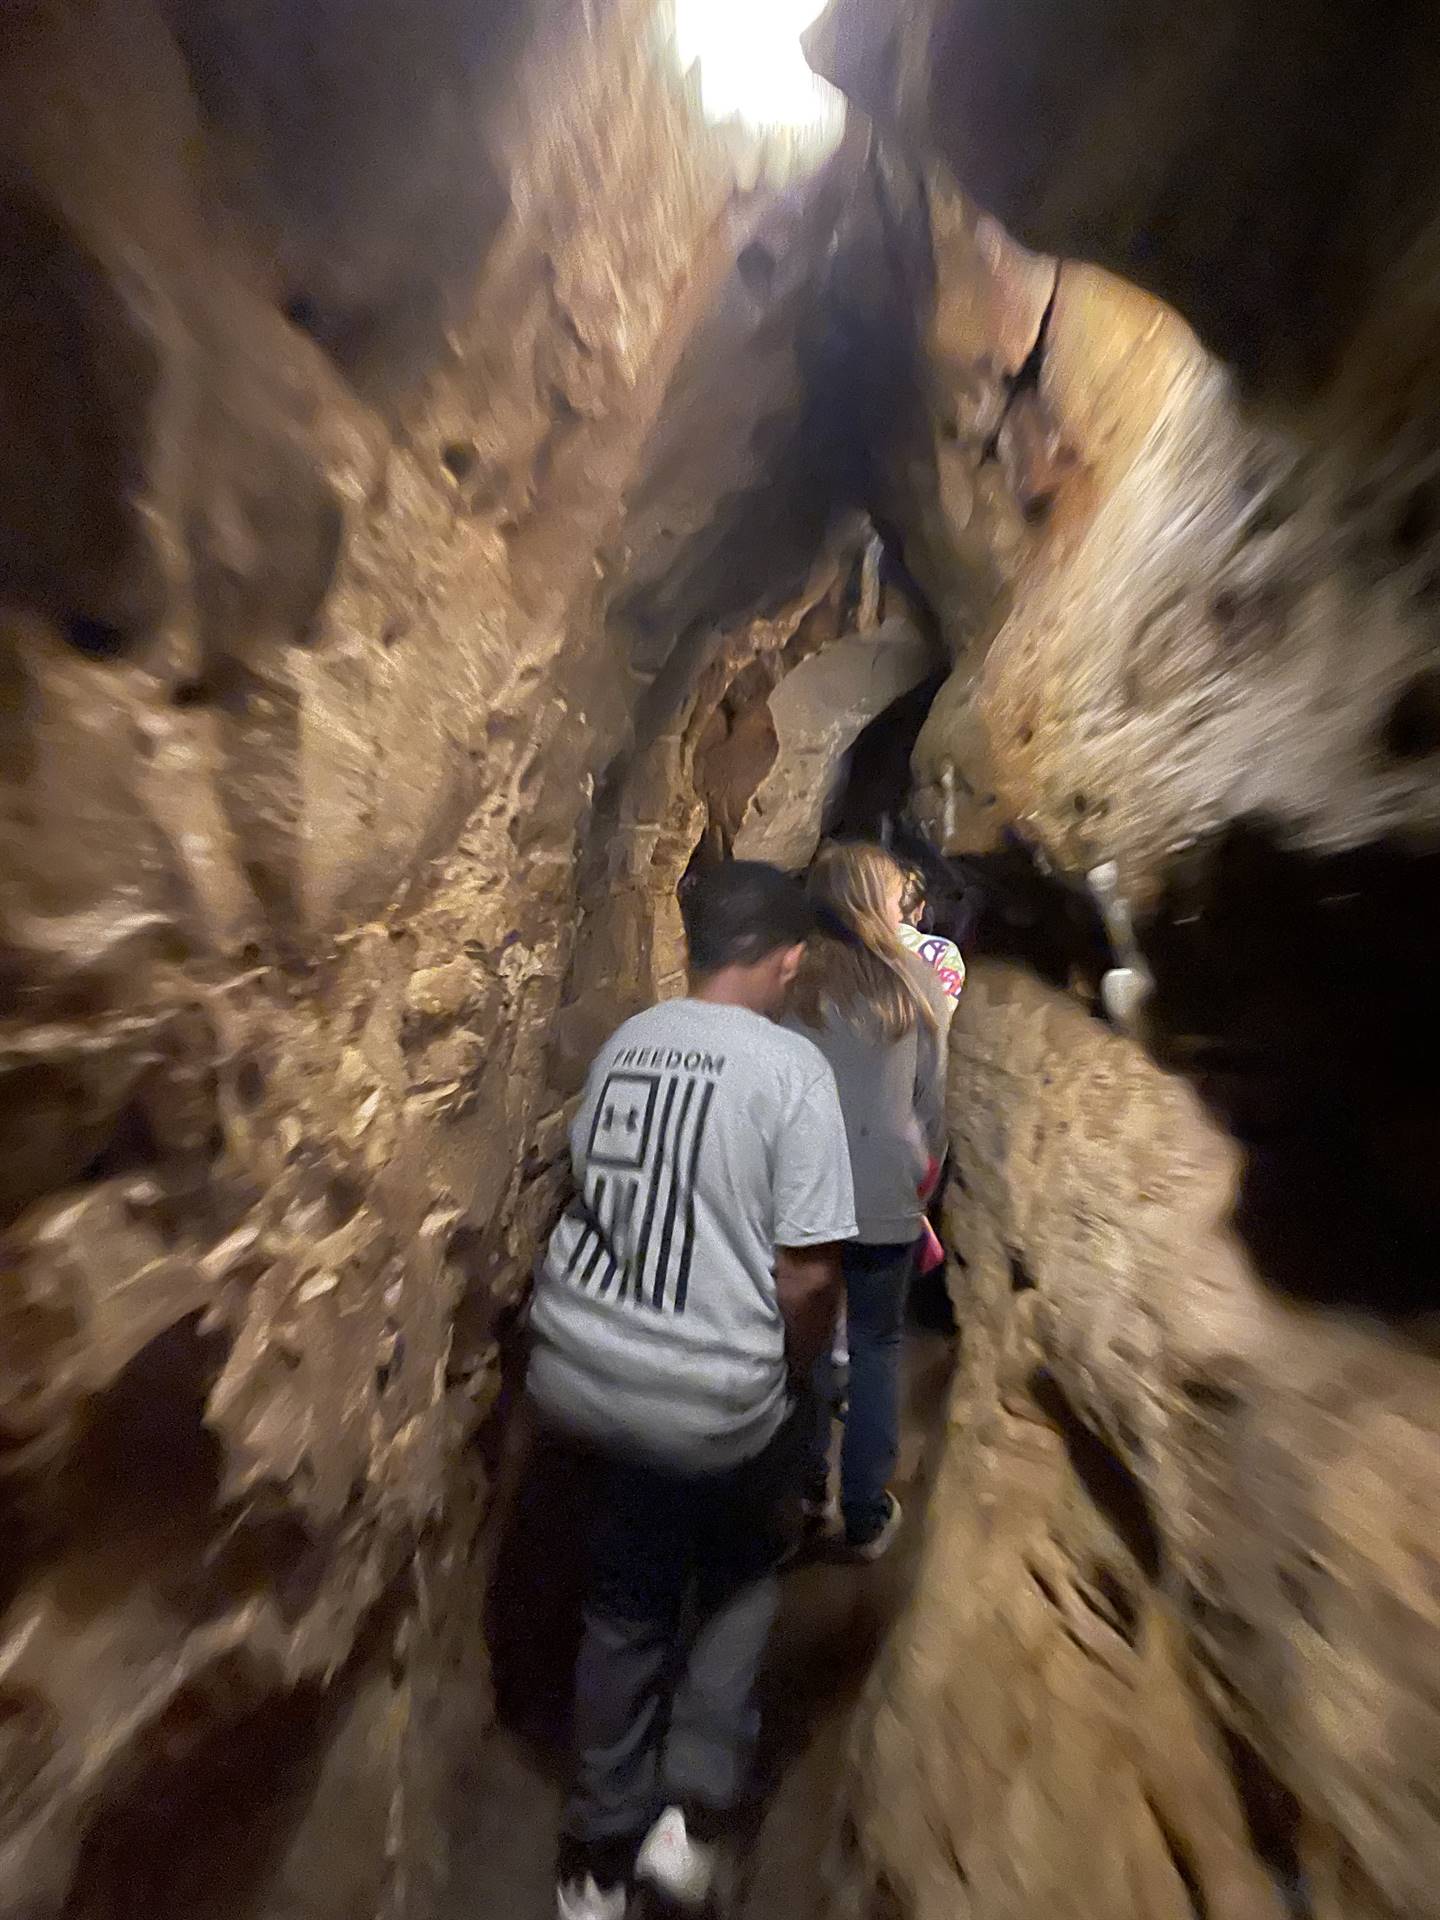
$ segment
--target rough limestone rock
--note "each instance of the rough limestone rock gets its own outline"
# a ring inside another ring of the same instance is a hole
[[[1438,163],[1425,126],[1440,37],[1430,8],[1402,4],[1378,35],[1364,0],[1290,0],[1261,10],[1230,0],[1183,20],[1160,0],[1026,0],[999,10],[980,0],[916,0],[902,8],[866,0],[835,0],[807,39],[813,63],[882,124],[900,129],[916,150],[938,153],[968,192],[1024,245],[1050,256],[1088,260],[1152,292],[1185,314],[1209,346],[1255,388],[1303,398],[1329,376],[1367,316],[1387,310],[1385,324],[1407,332],[1434,300],[1423,277],[1393,270],[1433,220]]]
[[[854,338],[857,365],[899,364],[877,394],[861,393],[853,402],[868,435],[866,503],[909,587],[954,664],[916,756],[913,807],[939,842],[977,852],[996,846],[1004,821],[986,734],[973,703],[985,652],[1054,525],[1075,506],[1077,453],[1040,379],[1060,286],[1055,262],[1026,253],[959,191],[940,166],[919,164],[887,139],[880,139],[856,188],[827,297],[838,325]]]
[[[863,1752],[865,1873],[890,1880],[906,1913],[1023,1916],[1343,1915],[1361,1920],[1435,1914],[1440,1846],[1430,1780],[1440,1749],[1433,1679],[1440,1657],[1440,1619],[1426,1519],[1432,1508],[1440,1358],[1420,1325],[1294,1299],[1276,1287],[1250,1241],[1240,1205],[1250,1160],[1183,1083],[1023,970],[980,963],[953,1026],[951,1080],[954,1173],[948,1210],[964,1344],[948,1449],[915,1598],[895,1635]]]
[[[481,1619],[507,1332],[564,1183],[565,1116],[594,1042],[639,1000],[680,986],[675,884],[689,863],[781,822],[793,852],[816,830],[805,766],[825,774],[877,692],[849,686],[870,527],[954,666],[915,751],[915,809],[952,851],[987,849],[1016,827],[1068,913],[1100,865],[1137,947],[1135,1041],[1095,1019],[1095,966],[975,967],[954,1033],[952,1236],[965,1357],[921,1581],[876,1685],[846,1785],[855,1898],[925,1920],[1425,1920],[1440,1914],[1436,1606],[1436,862],[1440,855],[1434,82],[1440,46],[1433,8],[1232,0],[1183,20],[1153,0],[835,0],[814,55],[871,117],[814,178],[777,196],[703,128],[649,0],[577,8],[564,0],[13,0],[0,57],[0,1900],[5,1920],[429,1920],[442,1874],[451,1767],[492,1711]]]
[[[735,857],[768,861],[792,871],[806,867],[816,850],[828,809],[844,777],[849,749],[869,722],[930,674],[936,661],[931,641],[913,625],[897,615],[867,632],[846,636],[795,667],[780,683],[767,703],[775,737],[775,762],[755,792],[732,845]]]
[[[952,849],[987,845],[1000,821],[1014,825],[1072,885],[1108,863],[1154,985],[1142,1029],[1159,1057],[1187,1069],[1234,1126],[1285,1123],[1305,1135],[1309,1177],[1344,1188],[1343,1215],[1361,1235],[1393,1208],[1400,1240],[1384,1294],[1424,1298],[1436,1216],[1425,1169],[1436,1138],[1423,1091],[1440,1046],[1427,980],[1437,957],[1429,894],[1440,853],[1433,580],[1439,555],[1431,473],[1440,431],[1432,397],[1434,336],[1418,324],[1429,296],[1427,170],[1406,176],[1404,243],[1357,259],[1343,326],[1299,385],[1298,310],[1279,304],[1268,323],[1285,365],[1229,342],[1246,383],[1196,339],[1187,319],[1215,338],[1215,304],[1249,267],[1216,184],[1255,157],[1245,89],[1226,101],[1201,88],[1197,109],[1215,164],[1188,180],[1209,293],[1176,314],[1094,267],[1061,263],[1028,354],[1003,350],[1006,429],[1028,420],[1026,446],[1047,456],[1054,483],[933,710],[916,752],[918,809]],[[994,24],[966,5],[915,8],[888,41],[863,8],[837,6],[816,51],[884,121],[934,143],[987,198],[992,183],[937,88],[924,91],[914,46],[944,47],[962,93],[984,72],[997,95],[1021,83],[1006,64],[1029,35],[1066,84],[1101,82],[1040,32],[1052,13],[1040,0]],[[1033,264],[956,211],[953,185],[926,202],[933,313],[1008,313],[995,288],[1030,286]],[[1129,267],[1106,243],[1119,183],[1077,165],[1064,181],[1069,228],[1044,227],[1056,247]],[[1032,171],[1009,185],[1002,210],[1033,240],[1015,205],[1061,206],[1050,122],[1027,147]],[[1147,38],[1127,22],[1136,121],[1165,90],[1180,37]],[[916,337],[926,392],[974,394],[979,346],[947,362],[936,327]],[[1377,51],[1371,71],[1395,110],[1391,156],[1405,149],[1405,78]],[[1075,121],[1085,155],[1107,123],[1102,101]],[[937,489],[926,525],[974,524]],[[1189,283],[1170,274],[1161,237],[1151,280],[1180,300]],[[1258,152],[1309,137],[1281,113]],[[1342,240],[1357,209],[1349,198],[1322,211]],[[1355,1291],[1337,1256],[1312,1287]],[[1002,455],[998,430],[970,458],[977,473]],[[1156,164],[1193,149],[1177,123]],[[1283,10],[1263,31],[1292,32],[1307,9]],[[1247,18],[1221,68],[1256,27]],[[1329,62],[1337,42],[1304,57]]]
[[[0,1909],[8,1916],[397,1916],[433,1912],[450,1758],[477,1738],[489,1708],[479,1606],[503,1333],[563,1184],[564,1094],[546,1076],[580,906],[576,890],[593,794],[670,655],[615,606],[622,580],[704,626],[667,530],[703,522],[709,566],[738,573],[746,531],[808,405],[796,344],[831,202],[790,197],[785,272],[749,271],[742,327],[724,320],[764,207],[742,203],[647,8],[368,0],[359,8],[28,1],[8,10],[0,68],[0,338],[6,430],[0,437],[0,1451]],[[755,394],[712,352],[736,451],[712,470],[684,354],[699,329],[749,345],[769,321],[774,373]],[[814,486],[762,569],[798,605],[835,499]],[[755,593],[740,586],[719,628],[743,628]]]
[[[1000,237],[978,263],[956,235],[994,233],[944,186],[927,207],[933,314],[921,377],[958,404],[962,428],[992,334],[1002,370],[1005,424],[967,464],[973,480],[1015,439],[1051,501],[1008,575],[1049,581],[1008,630],[1009,703],[987,746],[1030,746],[1031,707],[1067,742],[1064,785],[1050,753],[998,796],[1001,814],[1035,813],[1036,773],[1049,792],[1033,826],[1065,841],[1066,863],[1094,855],[1093,807],[1145,812],[1151,839],[1179,843],[1239,811],[1268,812],[1328,848],[1434,826],[1414,717],[1424,702],[1427,610],[1401,583],[1427,576],[1435,408],[1429,399],[1435,159],[1414,146],[1439,50],[1427,10],[1408,7],[1379,41],[1357,7],[1223,8],[1183,31],[1163,8],[1121,10],[1102,0],[1076,10],[1036,0],[996,15],[965,0],[926,0],[901,11],[839,0],[810,38],[816,63],[923,158],[942,155],[965,191],[1030,247],[1119,271],[1172,302],[1219,358],[1213,361],[1156,306],[1090,269],[1061,265],[1052,308],[1023,355],[1006,331],[993,287],[1029,287],[1035,266]],[[1320,628],[1362,637],[1368,695],[1345,720],[1310,682],[1310,635]],[[963,675],[948,699],[956,782],[989,792],[1006,771],[989,767]],[[1302,703],[1288,752],[1332,760],[1344,732],[1353,764],[1322,801],[1314,772],[1257,749],[1286,703]],[[1269,783],[1203,806],[1194,790],[1261,759],[1273,768]],[[1095,711],[1100,655],[1134,662],[1130,700],[1116,684],[1108,717]],[[943,315],[970,311],[985,318],[963,356],[946,358]],[[1111,761],[1099,795],[1071,759],[1092,738]],[[928,518],[967,528],[974,510],[936,485]],[[1212,720],[1236,657],[1247,686],[1228,727]],[[1173,679],[1199,710],[1153,718]],[[963,666],[972,677],[999,619],[991,618]],[[1088,705],[1075,726],[1060,722],[1078,685]],[[1072,578],[1073,550],[1092,519],[1098,524]],[[1315,813],[1359,814],[1347,835]],[[1043,691],[1035,675],[1054,656],[1058,673]],[[1134,481],[1119,479],[1149,441]],[[1115,757],[1120,732],[1135,752]]]
[[[918,810],[954,852],[1017,828],[1057,896],[1073,900],[1105,866],[1140,969],[1135,1046],[1098,1021],[1093,974],[1071,995],[977,964],[952,1040],[954,1287],[966,1357],[926,1564],[857,1754],[859,1886],[889,1884],[894,1910],[929,1915],[1291,1914],[1383,1920],[1435,1911],[1440,1813],[1428,1786],[1440,1650],[1421,1516],[1440,1500],[1435,1394],[1435,887],[1440,860],[1440,742],[1436,689],[1435,159],[1417,144],[1437,60],[1433,17],[1406,7],[1378,39],[1361,8],[1224,6],[1183,22],[1161,7],[925,0],[902,10],[838,0],[811,40],[815,60],[878,120],[891,173],[927,183],[921,209],[890,228],[919,302],[915,390],[886,473],[907,447],[909,488],[889,491],[933,606],[961,606],[956,556],[1006,523],[977,513],[976,483],[1005,461],[1022,531],[1004,540],[916,750]],[[1058,261],[1028,346],[1005,326],[1036,270],[1026,247]],[[1000,417],[967,441],[991,335]],[[932,456],[949,399],[968,492]],[[950,358],[943,315],[981,318]]]
[[[684,992],[687,969],[676,889],[693,859],[726,857],[739,822],[775,756],[770,700],[822,650],[844,649],[841,623],[847,583],[861,568],[866,524],[843,516],[792,604],[780,613],[749,620],[711,644],[713,657],[681,709],[663,729],[625,758],[598,807],[578,885],[581,919],[564,1002],[556,1018],[550,1060],[550,1083],[568,1096],[578,1095],[594,1051],[619,1023],[651,1002]]]

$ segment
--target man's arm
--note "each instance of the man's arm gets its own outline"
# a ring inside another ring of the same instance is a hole
[[[828,1348],[832,1340],[843,1285],[839,1242],[831,1242],[819,1245],[777,1249],[775,1270],[779,1305],[784,1325],[787,1357],[792,1373],[802,1378]]]

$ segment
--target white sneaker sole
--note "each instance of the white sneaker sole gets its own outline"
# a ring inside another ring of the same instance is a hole
[[[691,1841],[678,1814],[669,1809],[642,1845],[636,1864],[636,1879],[688,1914],[703,1913],[711,1903],[716,1887],[718,1863],[715,1849]]]

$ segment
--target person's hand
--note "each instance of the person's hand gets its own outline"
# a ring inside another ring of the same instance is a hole
[[[933,1193],[940,1175],[941,1163],[937,1158],[932,1157],[928,1163],[926,1173],[917,1190],[922,1201],[927,1201]]]

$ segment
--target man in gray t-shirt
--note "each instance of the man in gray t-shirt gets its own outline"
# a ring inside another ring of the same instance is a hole
[[[602,1454],[576,1706],[579,1769],[566,1817],[558,1902],[559,1920],[619,1920],[634,1872],[685,1905],[703,1901],[713,1869],[712,1841],[742,1791],[755,1731],[753,1682],[775,1607],[776,1510],[794,1454],[787,1428],[792,1386],[828,1344],[840,1291],[838,1243],[856,1234],[846,1134],[831,1070],[812,1042],[773,1023],[810,931],[812,911],[797,882],[761,863],[731,862],[697,876],[682,898],[691,962],[690,994],[626,1021],[596,1058],[570,1135],[577,1196],[553,1235],[536,1282],[528,1390],[546,1418]],[[698,1603],[704,1626],[681,1642],[682,1614]]]

